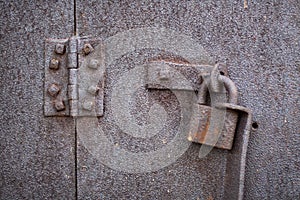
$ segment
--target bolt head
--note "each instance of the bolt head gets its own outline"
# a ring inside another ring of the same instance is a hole
[[[66,48],[64,44],[56,44],[55,47],[55,51],[57,54],[61,54],[61,55],[65,53],[65,50]]]
[[[162,80],[169,80],[170,76],[170,73],[168,69],[161,69],[163,70],[159,71],[159,79]]]
[[[97,94],[96,93],[99,89],[99,87],[95,86],[91,86],[88,88],[88,92],[93,95]]]
[[[93,69],[97,69],[99,65],[100,64],[98,60],[94,59],[90,60],[90,61],[88,65],[89,68]]]
[[[87,55],[93,51],[94,49],[91,44],[87,43],[85,45],[84,43],[83,51],[85,55]]]
[[[59,69],[59,60],[55,59],[51,59],[49,68],[53,70],[55,70]]]
[[[54,105],[56,110],[59,111],[65,110],[65,106],[63,101],[61,100],[57,100],[56,102],[55,100],[55,105]]]
[[[95,104],[91,101],[84,101],[82,106],[83,108],[84,109],[90,111],[91,111],[94,105]]]
[[[59,93],[60,89],[58,85],[56,84],[51,84],[51,85],[48,89],[48,93],[52,96],[54,97]]]

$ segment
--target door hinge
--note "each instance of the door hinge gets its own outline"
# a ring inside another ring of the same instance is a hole
[[[81,116],[103,116],[103,100],[104,78],[105,68],[103,60],[103,56],[101,46],[101,40],[94,38],[82,38],[74,36],[66,39],[47,39],[45,45],[45,74],[44,97],[44,116],[70,116],[74,117]]]

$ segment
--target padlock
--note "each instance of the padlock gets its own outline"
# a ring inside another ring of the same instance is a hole
[[[216,103],[214,107],[208,106],[206,103],[206,98],[208,90],[208,86],[203,82],[200,89],[198,93],[198,101],[195,106],[194,119],[192,119],[194,126],[191,127],[188,137],[188,140],[194,142],[212,146],[219,148],[226,149],[230,150],[232,148],[235,132],[236,127],[238,119],[237,99],[237,89],[233,81],[227,77],[220,75],[219,80],[224,83],[225,88],[228,93],[228,103],[224,103],[220,102]],[[212,128],[213,123],[221,123],[221,125],[213,126],[218,128]],[[217,118],[223,115],[223,117]]]

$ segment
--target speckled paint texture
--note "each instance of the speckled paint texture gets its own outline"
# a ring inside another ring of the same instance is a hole
[[[168,28],[189,36],[195,39],[201,44],[214,60],[225,63],[228,67],[230,77],[236,83],[239,90],[239,104],[252,109],[254,114],[254,120],[258,125],[258,129],[252,131],[248,148],[244,199],[294,199],[300,196],[300,186],[299,148],[300,144],[299,101],[299,73],[300,49],[299,45],[300,23],[300,1],[248,1],[246,9],[243,1],[127,1],[117,2],[77,1],[77,31],[80,36],[91,35],[100,37],[104,39],[126,30],[151,26]],[[167,168],[151,173],[134,175],[114,172],[92,158],[79,142],[78,147],[78,199],[85,199],[98,197],[104,199],[202,199],[222,199],[221,181],[213,178],[222,177],[223,170],[215,171],[212,166],[226,163],[225,152],[221,150],[215,150],[204,160],[197,159],[198,145],[191,146],[190,150],[175,163]],[[139,59],[136,53],[126,56],[107,69],[108,79],[106,89],[109,97],[110,82],[114,79],[112,75],[120,73],[136,62],[152,56],[145,53]],[[131,149],[134,142],[125,139],[122,145]],[[201,174],[205,168],[202,163],[206,163],[211,167],[212,171]],[[121,136],[109,129],[115,139]],[[145,144],[136,148],[152,148]],[[177,111],[171,111],[175,117]],[[174,127],[168,127],[171,133]]]
[[[205,159],[198,159],[200,145],[191,145],[188,151],[173,164],[156,172],[133,174],[115,171],[100,163],[79,141],[75,144],[75,123],[72,118],[60,117],[44,117],[43,109],[44,59],[44,43],[47,38],[64,38],[72,36],[75,28],[78,35],[98,37],[104,39],[127,30],[146,27],[161,27],[170,29],[191,37],[204,47],[212,59],[226,64],[230,77],[237,85],[239,92],[239,104],[251,109],[253,113],[253,119],[257,124],[250,135],[247,156],[244,199],[297,199],[300,195],[300,130],[299,115],[300,35],[300,2],[296,0],[252,1],[247,0],[247,9],[243,0],[237,1],[115,1],[78,1],[11,2],[1,1],[0,26],[0,90],[0,199],[202,199],[223,199],[230,196],[230,186],[223,184],[227,173],[232,175],[236,158],[226,151],[215,148]],[[110,124],[110,109],[104,108],[104,117],[99,119],[99,123],[110,137],[122,147],[132,152],[147,151],[159,148],[172,139],[178,123],[180,110],[177,100],[171,92],[154,91],[150,92],[142,89],[137,92],[131,112],[142,125],[145,121],[147,110],[152,102],[159,102],[166,110],[169,116],[166,131],[148,140],[140,140],[128,136]],[[125,55],[107,67],[107,78],[105,88],[105,105],[109,105],[112,87],[118,76],[137,65],[142,64],[154,58],[177,61],[182,59],[156,49],[146,49]],[[77,182],[74,174],[77,161]],[[231,191],[236,194],[235,186]],[[77,155],[74,154],[77,145]]]
[[[27,1],[10,2],[1,0],[0,29],[0,67],[1,71],[0,76],[0,147],[0,199],[75,199],[75,156],[74,149],[75,131],[73,118],[44,117],[43,108],[44,64],[44,46],[46,38],[57,38],[68,37],[73,34],[73,3],[65,1],[56,2],[48,1],[39,2]]]

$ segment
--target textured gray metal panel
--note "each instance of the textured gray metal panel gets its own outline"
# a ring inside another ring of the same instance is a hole
[[[175,2],[167,1],[124,1],[116,3],[109,2],[83,1],[77,1],[77,23],[78,32],[81,36],[90,35],[105,38],[129,29],[154,26],[165,27],[195,38],[216,61],[226,62],[230,76],[237,85],[240,93],[239,104],[254,110],[254,119],[259,127],[250,134],[250,142],[247,163],[245,193],[244,199],[294,199],[300,196],[299,179],[300,175],[299,158],[300,135],[299,110],[299,64],[300,56],[299,37],[300,31],[299,0],[249,2],[245,8],[244,1],[208,1]],[[100,193],[104,198],[116,197],[120,199],[131,198],[139,198],[152,199],[156,198],[171,199],[196,198],[202,193],[211,194],[214,199],[219,199],[222,195],[222,181],[212,178],[210,182],[202,182],[205,175],[211,177],[212,174],[219,174],[221,178],[225,171],[215,166],[222,166],[228,158],[227,164],[235,164],[236,157],[221,150],[215,150],[204,160],[197,159],[198,145],[192,145],[190,150],[172,166],[157,172],[136,175],[117,173],[100,164],[79,144],[78,161],[79,167],[78,186],[79,198],[83,199],[87,196],[98,197]],[[106,89],[109,91],[110,77],[117,74],[113,70],[120,67],[121,63],[126,61],[125,57],[113,66],[108,67],[108,85]],[[130,59],[127,63],[133,63],[140,59],[147,59],[144,57]],[[137,144],[125,142],[130,148]],[[201,174],[206,168],[210,168],[210,172]],[[233,191],[238,187],[236,183],[232,183]],[[230,197],[230,192],[224,192],[225,197]],[[203,190],[197,192],[197,188],[203,188]],[[209,162],[209,166],[202,165]],[[131,64],[127,64],[129,69]]]
[[[74,135],[75,131],[73,119],[60,117],[45,118],[43,112],[44,65],[44,46],[46,38],[62,38],[71,36],[73,32],[73,1],[61,1],[57,2],[49,1],[34,2],[30,1],[19,1],[13,2],[1,1],[0,26],[1,59],[0,66],[0,88],[1,92],[0,101],[0,199],[75,199],[75,176]]]

